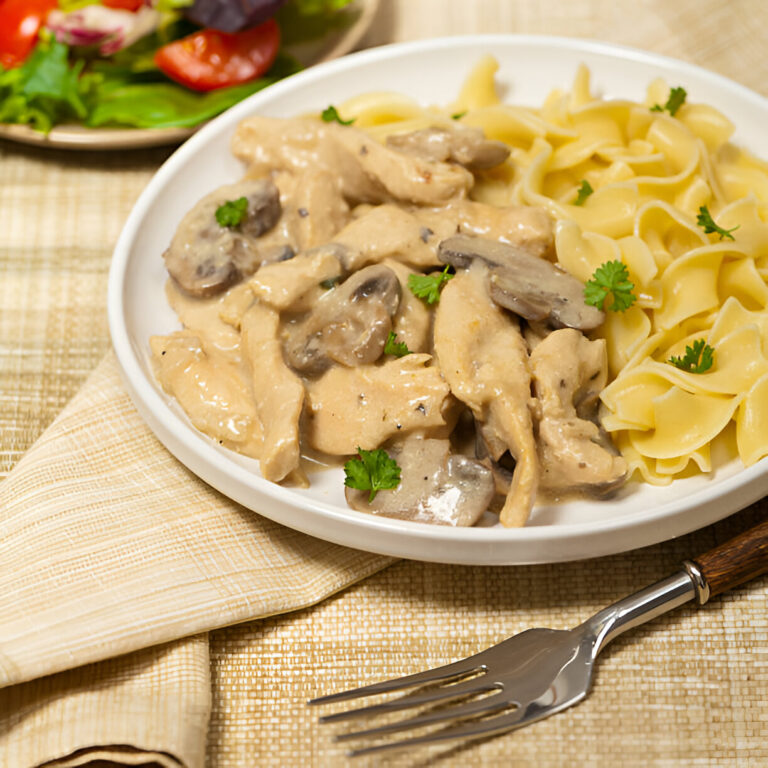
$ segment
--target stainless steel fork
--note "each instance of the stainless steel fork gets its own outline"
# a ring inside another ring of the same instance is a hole
[[[529,629],[470,657],[431,670],[313,699],[308,704],[317,705],[419,687],[423,689],[371,706],[321,716],[323,723],[376,716],[421,707],[415,716],[336,736],[337,741],[378,737],[397,732],[448,723],[448,727],[411,738],[352,749],[350,756],[436,743],[454,739],[486,737],[521,728],[567,708],[587,697],[597,655],[613,638],[695,598],[701,606],[713,596],[768,572],[768,519],[696,559],[684,561],[680,571],[605,608],[572,630]]]

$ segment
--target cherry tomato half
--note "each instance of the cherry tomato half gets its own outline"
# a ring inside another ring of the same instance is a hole
[[[250,81],[264,74],[271,66],[277,54],[280,41],[279,27],[273,18],[242,32],[229,34],[207,28],[161,47],[156,53],[154,59],[156,64],[166,75],[189,88],[200,91],[209,91]]]
[[[20,65],[27,57],[33,48],[37,40],[39,30],[49,12],[59,6],[57,0],[0,0],[0,65],[7,69]]]
[[[115,9],[126,10],[135,12],[141,8],[145,4],[144,0],[101,0],[101,4],[104,6]]]

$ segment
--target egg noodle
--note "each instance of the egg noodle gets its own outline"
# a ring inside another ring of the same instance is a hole
[[[607,312],[606,322],[593,334],[606,339],[612,381],[602,393],[601,420],[633,470],[651,484],[663,485],[680,476],[713,469],[713,446],[736,452],[747,467],[768,454],[768,164],[729,143],[734,127],[725,115],[708,105],[685,103],[674,114],[650,109],[667,102],[670,86],[659,79],[649,84],[645,103],[597,98],[591,94],[589,70],[579,67],[571,91],[552,90],[539,109],[502,104],[493,78],[499,64],[490,56],[477,63],[449,109],[424,108],[406,96],[388,93],[366,93],[339,105],[340,114],[378,138],[455,121],[482,128],[488,138],[505,141],[513,150],[507,163],[479,175],[471,197],[498,206],[524,204],[543,207],[556,219],[555,250],[561,266],[585,283],[603,263],[618,259],[626,265],[638,300],[625,312]],[[686,346],[702,338],[714,349],[714,365],[705,373],[692,373],[668,363],[671,356],[684,356]],[[732,230],[732,238],[706,233],[696,220],[701,207],[706,206],[720,228]],[[594,191],[581,205],[574,204],[585,179]]]

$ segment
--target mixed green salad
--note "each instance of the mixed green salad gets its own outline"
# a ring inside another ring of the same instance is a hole
[[[299,70],[302,66],[284,50],[287,46],[322,37],[347,20],[339,12],[353,0],[0,0],[0,123],[23,123],[46,133],[56,124],[76,122],[90,127],[123,126],[138,128],[194,127],[268,85]]]

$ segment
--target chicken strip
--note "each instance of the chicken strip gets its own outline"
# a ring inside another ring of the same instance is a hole
[[[243,353],[250,362],[252,374],[251,382],[258,415],[263,428],[264,441],[260,458],[260,469],[264,478],[273,482],[279,482],[299,468],[300,456],[299,422],[304,400],[304,386],[296,375],[290,371],[283,361],[281,345],[279,338],[279,315],[274,309],[255,301],[242,318],[241,327]]]
[[[551,333],[538,343],[531,353],[530,360],[535,393],[539,403],[538,440],[542,487],[555,492],[579,490],[602,494],[612,491],[626,480],[627,464],[594,420],[600,392],[605,385],[607,377],[607,359],[604,339],[591,341],[575,329],[561,329]]]
[[[258,176],[280,171],[304,172],[308,169],[331,173],[340,180],[342,196],[348,201],[379,203],[395,200],[427,205],[440,205],[452,199],[464,196],[474,183],[473,175],[464,168],[455,164],[425,160],[384,146],[357,128],[310,119],[285,119],[251,116],[239,124],[232,141],[233,154],[249,164],[249,175]]]
[[[497,306],[488,295],[486,270],[483,265],[474,266],[468,271],[458,273],[443,289],[436,313],[434,331],[435,353],[442,373],[454,395],[471,409],[476,420],[484,425],[483,430],[492,434],[508,449],[516,461],[511,487],[501,512],[501,524],[510,527],[525,525],[533,505],[539,476],[539,469],[530,408],[531,394],[531,380],[526,347],[515,318]]]

